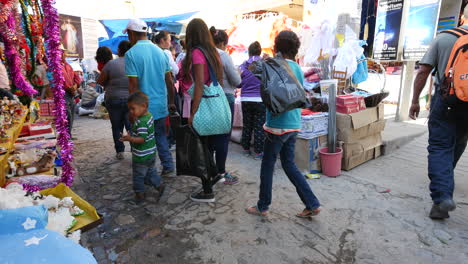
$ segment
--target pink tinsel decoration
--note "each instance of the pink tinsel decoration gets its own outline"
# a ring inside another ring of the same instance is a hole
[[[68,122],[67,117],[64,84],[64,72],[62,62],[62,52],[60,49],[60,41],[59,18],[57,10],[52,6],[55,4],[55,0],[41,0],[44,16],[44,32],[47,51],[46,53],[48,61],[49,71],[51,71],[53,76],[52,84],[52,90],[54,95],[55,105],[54,111],[56,128],[58,133],[58,143],[61,149],[61,158],[63,165],[62,182],[69,186],[73,183],[73,179],[75,171],[72,165],[73,155],[73,146],[68,129]]]
[[[12,81],[16,88],[23,91],[27,96],[32,96],[38,93],[26,79],[22,72],[21,65],[21,57],[18,51],[19,44],[19,40],[15,34],[17,29],[16,20],[16,12],[17,14],[16,6],[18,3],[18,1],[9,1],[2,5],[0,7],[3,10],[0,14],[1,15],[0,20],[1,25],[0,28],[0,35],[4,42],[5,48],[5,55],[9,63],[10,74]]]

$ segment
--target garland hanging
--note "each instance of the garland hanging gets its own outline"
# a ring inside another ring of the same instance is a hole
[[[11,0],[2,0],[0,7],[0,36],[4,42],[5,50],[5,56],[9,64],[11,78],[15,87],[19,89],[28,96],[32,96],[38,93],[27,80],[22,71],[21,55],[18,51],[20,41],[16,34],[17,34],[17,27],[16,14],[18,13],[16,7],[19,1]]]
[[[62,61],[62,52],[60,49],[60,42],[59,19],[58,12],[53,6],[56,0],[41,0],[44,16],[44,27],[45,39],[47,50],[46,54],[48,61],[49,70],[52,74],[53,78],[51,87],[54,95],[55,105],[54,111],[56,128],[58,133],[58,143],[61,149],[60,151],[63,164],[62,182],[69,186],[72,184],[75,171],[72,165],[73,155],[73,144],[71,140],[68,128],[68,124],[66,108],[64,84],[64,75]]]

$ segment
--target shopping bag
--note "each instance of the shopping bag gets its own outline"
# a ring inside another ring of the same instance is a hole
[[[261,96],[264,104],[273,115],[277,115],[298,108],[303,108],[310,104],[310,103],[306,96],[304,88],[299,82],[293,73],[287,61],[280,56],[279,56],[265,60],[260,60],[253,63],[253,68],[252,72],[261,82]]]
[[[191,126],[187,125],[176,128],[176,159],[177,175],[182,175],[199,177],[203,177],[203,175],[215,175],[217,174],[214,160],[208,148],[207,144],[204,144],[203,140]]]
[[[210,78],[212,82],[209,86],[204,85],[203,93],[201,101],[193,120],[193,127],[200,136],[205,136],[227,134],[231,132],[231,121],[232,119],[230,106],[225,94],[217,79],[216,75],[211,65],[208,63]],[[193,98],[194,96],[195,84],[187,91]]]

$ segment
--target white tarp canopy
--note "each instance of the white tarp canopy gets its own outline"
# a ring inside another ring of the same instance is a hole
[[[225,0],[174,0],[170,1],[150,0],[82,0],[78,1],[62,0],[57,0],[56,3],[59,13],[96,19],[100,20],[105,19],[142,18],[163,17],[196,11],[200,12],[194,17],[199,17],[205,20],[209,26],[213,25],[220,28],[226,28],[233,21],[235,16],[244,13],[260,10],[264,10],[291,3],[291,0],[233,0],[229,1]]]

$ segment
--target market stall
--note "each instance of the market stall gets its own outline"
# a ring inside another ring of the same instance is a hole
[[[25,258],[40,258],[49,263],[81,263],[80,258],[87,263],[96,263],[91,253],[79,245],[80,233],[102,222],[102,218],[91,205],[78,196],[70,189],[76,172],[72,165],[73,157],[73,144],[70,137],[66,112],[63,70],[58,13],[51,0],[0,0],[0,41],[5,50],[0,49],[0,62],[6,66],[9,85],[0,88],[15,95],[10,98],[0,98],[0,217],[5,220],[0,228],[0,240],[4,248],[19,249],[0,255],[0,263],[24,263]],[[36,99],[41,89],[46,89],[44,85],[46,80],[50,85],[53,97],[45,103]],[[47,251],[37,251],[28,246],[33,243],[47,249]],[[55,254],[44,256],[50,250],[71,252],[69,254]]]

